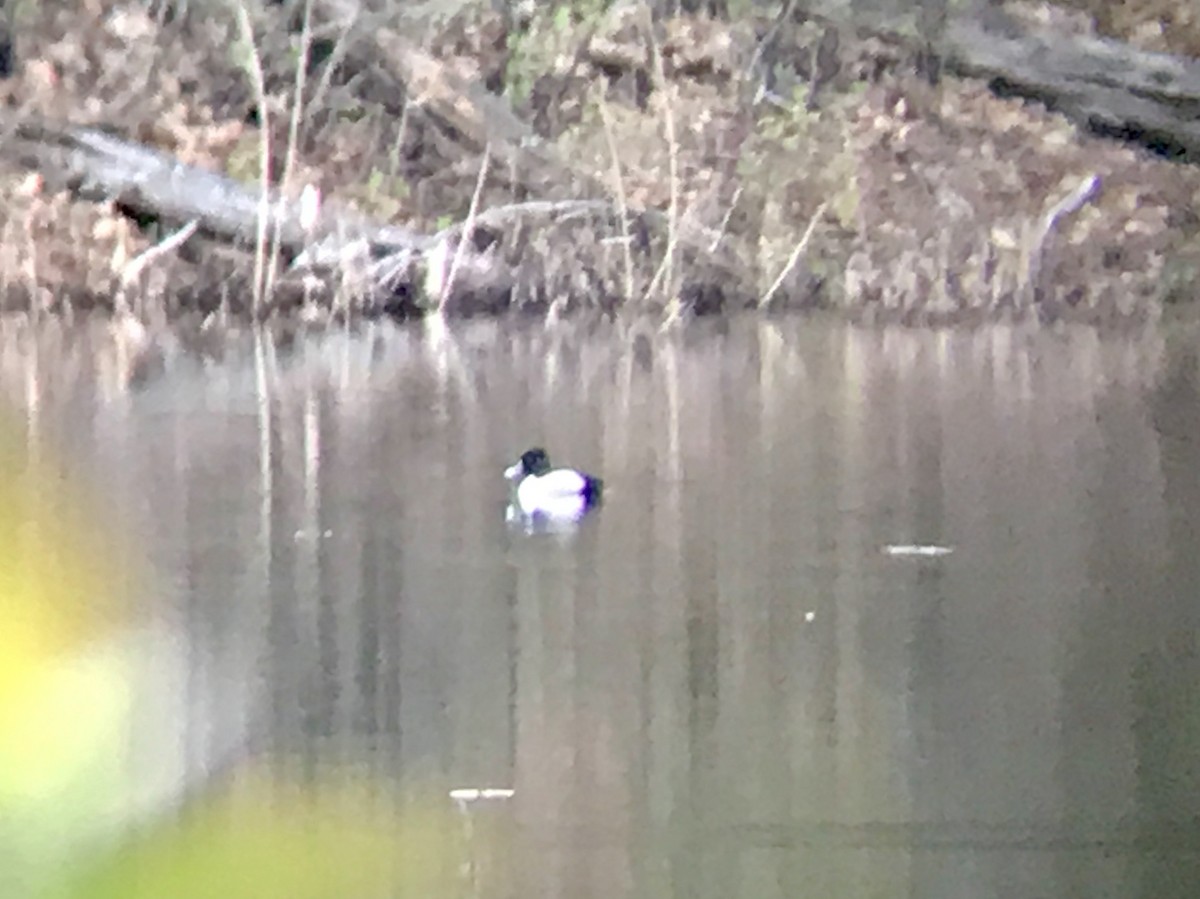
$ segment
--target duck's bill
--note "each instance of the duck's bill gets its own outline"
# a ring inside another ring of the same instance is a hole
[[[523,468],[521,460],[517,460],[514,464],[505,469],[504,475],[507,480],[516,480],[520,478]]]

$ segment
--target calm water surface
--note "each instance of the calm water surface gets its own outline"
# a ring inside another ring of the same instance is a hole
[[[1104,340],[1091,331],[936,334],[784,321],[702,325],[671,336],[618,325],[561,329],[487,322],[407,329],[382,325],[284,348],[248,340],[208,359],[168,346],[164,366],[131,374],[123,349],[99,331],[3,331],[0,380],[30,442],[91,486],[111,519],[151,561],[162,608],[196,644],[196,691],[180,698],[197,721],[193,748],[213,737],[212,710],[195,699],[214,667],[235,672],[258,699],[250,724],[256,753],[314,772],[348,763],[405,784],[513,788],[513,798],[468,807],[509,832],[506,864],[479,867],[466,894],[531,897],[1186,897],[1200,896],[1200,402],[1195,357],[1153,332]],[[575,534],[527,538],[505,528],[503,467],[531,443],[606,479],[606,505]],[[939,559],[887,554],[898,543],[954,547]]]

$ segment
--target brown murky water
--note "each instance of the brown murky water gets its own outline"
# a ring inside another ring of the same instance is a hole
[[[258,751],[311,770],[349,763],[407,784],[514,789],[512,797],[462,805],[509,831],[510,858],[500,868],[478,865],[467,894],[558,897],[1194,897],[1200,875],[1200,403],[1195,358],[1154,333],[1104,339],[1089,331],[935,334],[783,320],[698,326],[670,337],[616,326],[555,330],[493,322],[405,329],[382,325],[285,349],[249,342],[205,363],[169,346],[163,371],[130,386],[127,361],[108,337],[6,331],[0,349],[0,378],[35,447],[52,447],[152,562],[163,607],[223,670],[237,670],[259,702],[250,724]],[[573,534],[527,537],[505,527],[503,466],[531,443],[606,478],[606,505]],[[889,546],[952,546],[949,555],[919,557]],[[196,708],[198,746],[210,737],[211,709]],[[197,696],[210,669],[197,657]]]

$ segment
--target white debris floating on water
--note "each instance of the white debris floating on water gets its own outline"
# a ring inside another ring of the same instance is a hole
[[[460,788],[449,791],[449,797],[456,802],[470,802],[482,800],[509,799],[515,795],[515,790],[504,788]]]
[[[933,558],[946,556],[954,552],[954,547],[931,544],[887,544],[882,549],[884,554],[896,557],[916,557]]]

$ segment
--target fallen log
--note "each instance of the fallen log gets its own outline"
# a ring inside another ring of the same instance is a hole
[[[916,4],[886,0],[859,11],[852,0],[800,0],[800,15],[923,51],[932,52],[949,72],[986,80],[1005,93],[1038,101],[1087,129],[1134,140],[1180,161],[1194,162],[1200,159],[1200,61],[1136,48],[1122,42],[1017,18],[1000,4],[979,0],[948,9],[943,1],[927,0]]]
[[[384,307],[389,294],[399,292],[419,303],[420,262],[438,239],[405,228],[376,221],[333,202],[322,203],[316,215],[303,198],[289,197],[274,189],[266,193],[216,172],[185,163],[165,153],[98,129],[0,110],[0,159],[38,173],[51,190],[66,190],[85,200],[111,203],[129,215],[170,225],[187,223],[185,239],[195,232],[230,246],[235,257],[224,271],[252,271],[255,249],[276,247],[284,262],[293,261],[291,274],[271,283],[271,296],[258,310],[261,315],[317,297],[336,297],[352,272],[356,311],[367,312]],[[121,284],[133,280],[133,273],[123,273]],[[149,258],[156,260],[167,254],[156,250]],[[184,241],[169,242],[173,251]]]
[[[182,162],[172,156],[99,130],[8,111],[0,111],[0,156],[40,174],[51,188],[69,190],[84,199],[112,202],[135,215],[175,222],[196,221],[200,232],[237,245],[252,246],[265,216],[269,233],[278,233],[278,244],[285,255],[296,256],[314,244],[366,241],[373,256],[419,249],[428,239],[406,229],[373,221],[353,211],[326,203],[315,223],[306,221],[300,200],[273,191],[264,196],[261,191],[223,175]]]
[[[948,23],[943,48],[952,71],[988,79],[1005,90],[1043,103],[1081,125],[1103,133],[1131,138],[1167,155],[1192,163],[1200,159],[1200,61],[1137,49],[1117,41],[1043,28],[1027,29],[998,11],[991,16],[957,17]]]

